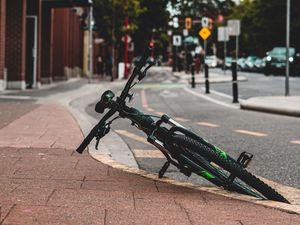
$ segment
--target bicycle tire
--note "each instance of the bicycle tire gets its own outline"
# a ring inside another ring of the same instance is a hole
[[[260,193],[265,197],[270,200],[278,201],[286,203],[289,203],[289,201],[271,187],[252,174],[248,171],[240,164],[231,157],[228,158],[231,160],[227,160],[219,155],[216,151],[200,142],[184,135],[173,134],[171,137],[170,143],[175,143],[179,146],[191,149],[195,154],[199,154],[200,156],[205,158],[219,166],[230,173],[234,174],[238,178],[246,184],[254,189]]]

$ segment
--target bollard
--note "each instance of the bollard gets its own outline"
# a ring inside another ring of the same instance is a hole
[[[191,71],[192,79],[192,83],[191,81],[192,88],[195,88],[195,65],[193,62],[191,65]]]
[[[210,93],[209,86],[209,68],[207,64],[206,63],[204,69],[205,67],[205,84],[206,92],[204,93],[209,94]]]
[[[232,82],[233,98],[233,103],[238,103],[238,89],[237,74],[237,65],[236,61],[233,61],[232,64]]]

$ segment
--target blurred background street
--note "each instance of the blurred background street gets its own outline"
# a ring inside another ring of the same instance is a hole
[[[63,130],[58,128],[62,123],[53,128],[51,146],[46,140],[42,148],[52,149],[57,147],[65,157],[64,141],[74,157],[74,148],[80,141],[81,131],[85,136],[89,130],[102,116],[93,111],[103,92],[109,88],[118,96],[148,45],[153,50],[146,62],[154,64],[145,78],[133,88],[134,98],[129,104],[148,114],[159,116],[167,114],[183,125],[236,158],[243,150],[254,154],[254,158],[249,167],[250,172],[262,177],[264,181],[290,199],[298,208],[300,196],[300,131],[300,1],[284,0],[94,0],[0,0],[0,134],[0,147],[3,154],[2,161],[13,151],[12,163],[0,164],[0,178],[3,182],[0,186],[3,199],[7,190],[13,192],[22,186],[11,186],[15,179],[25,180],[36,168],[29,168],[30,174],[20,174],[21,178],[15,177],[22,169],[13,167],[19,163],[14,154],[24,148],[39,150],[39,141],[48,133],[33,132],[38,140],[32,143],[24,130],[33,128],[28,124],[20,129],[24,133],[15,139],[10,125],[44,106],[44,115],[54,117],[49,110],[49,114],[45,113],[53,103],[61,105],[72,113],[77,122],[72,124],[77,140],[56,137],[56,128],[67,137]],[[146,136],[124,119],[112,124],[112,131],[101,141],[103,145],[97,153],[90,144],[91,156],[102,153],[121,163],[156,174],[165,162],[164,155],[146,141]],[[171,166],[165,175],[179,181],[187,181],[200,186],[211,188],[211,184],[196,176],[187,177]],[[82,175],[80,182],[76,180],[78,190],[85,186],[86,178]],[[59,188],[54,185],[54,191],[50,190],[45,206]],[[6,216],[1,218],[1,208],[0,204],[0,225],[11,213],[5,208]],[[41,121],[47,128],[51,122]],[[91,179],[97,175],[87,172]],[[100,172],[104,164],[98,162]],[[48,172],[43,167],[43,177]],[[9,201],[14,212],[14,202]],[[60,107],[55,107],[56,112],[60,112]],[[103,177],[110,173],[108,168]],[[107,211],[102,215],[105,221]]]

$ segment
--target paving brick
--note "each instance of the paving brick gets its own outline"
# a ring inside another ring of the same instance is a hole
[[[15,204],[28,205],[46,205],[48,199],[51,195],[54,190],[53,188],[22,188],[18,187],[13,190],[13,191],[5,193],[6,194],[1,196],[1,200],[11,201]]]
[[[134,210],[134,204],[133,197],[132,193],[128,193],[121,191],[111,191],[89,190],[70,190],[64,189],[66,190],[57,190],[51,198],[48,203],[49,206],[58,206],[62,207],[75,205],[83,207],[88,206],[97,206],[105,208],[120,208],[120,209],[124,208]]]
[[[129,210],[107,210],[106,217],[106,224],[135,224],[152,225],[156,224],[167,225],[183,225],[187,224],[187,225],[191,224],[189,220],[184,212],[177,209],[171,209],[168,207],[163,208],[163,204],[162,207],[157,208],[153,208],[145,210],[127,211]]]
[[[24,206],[18,205],[13,208],[8,217],[4,221],[3,225],[15,225],[19,224],[26,225],[64,225],[68,224],[73,225],[93,225],[104,224],[105,210],[103,208],[91,205],[83,207],[77,206],[60,207],[44,206]]]

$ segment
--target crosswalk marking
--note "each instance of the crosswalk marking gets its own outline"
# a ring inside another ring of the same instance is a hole
[[[204,122],[199,122],[196,124],[203,126],[214,128],[220,127],[220,125],[212,123]]]
[[[300,146],[300,140],[296,140],[294,141],[290,141],[290,143],[295,144],[299,144]]]
[[[268,136],[268,135],[264,133],[256,132],[245,130],[234,130],[235,132],[249,135],[260,137]]]
[[[132,150],[135,156],[135,157],[140,158],[165,158],[165,157],[161,151],[157,150],[150,150],[138,149],[134,149]]]
[[[139,142],[152,146],[152,144],[148,143],[144,137],[140,136],[137,135],[132,133],[125,130],[115,130],[115,132],[123,136],[125,136]]]

